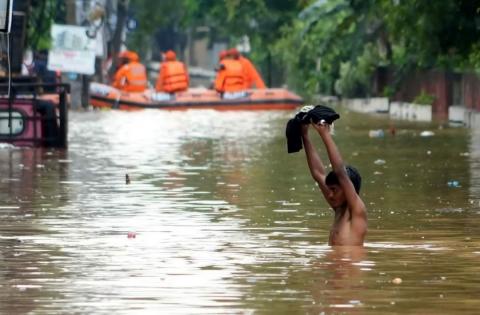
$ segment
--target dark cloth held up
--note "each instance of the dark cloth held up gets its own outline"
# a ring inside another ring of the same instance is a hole
[[[305,106],[296,114],[294,118],[290,119],[287,123],[286,127],[287,147],[289,153],[299,152],[303,148],[302,142],[301,125],[304,124],[314,123],[317,124],[323,120],[326,124],[332,124],[335,120],[340,118],[340,115],[330,108],[326,106],[320,105],[313,106],[309,105],[310,106]]]

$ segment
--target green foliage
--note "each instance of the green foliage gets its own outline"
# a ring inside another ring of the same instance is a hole
[[[208,35],[211,40],[222,40],[234,45],[244,34],[249,36],[252,49],[251,58],[265,70],[270,63],[277,69],[274,76],[282,78],[288,86],[306,95],[338,93],[345,96],[364,95],[370,93],[371,76],[378,65],[396,70],[399,82],[402,75],[416,68],[427,68],[438,67],[457,70],[480,69],[480,30],[478,26],[480,19],[479,1],[463,0],[437,1],[405,0],[287,0],[283,1],[267,0],[166,0],[158,2],[143,0],[130,0],[140,24],[134,35],[138,47],[149,44],[153,33],[159,26],[172,25],[185,31],[200,26],[209,26],[211,31]],[[387,94],[394,93],[386,89]]]
[[[468,59],[472,43],[479,42],[480,32],[477,25],[479,17],[479,1],[462,0],[442,1],[435,1],[431,2],[414,0],[393,1],[381,1],[381,6],[384,13],[384,20],[388,27],[390,39],[397,45],[403,46],[418,67],[433,67],[437,66],[449,68],[461,67],[465,64],[461,61]]]
[[[435,95],[433,95],[426,93],[423,89],[420,94],[416,96],[414,100],[413,101],[414,104],[427,105],[432,105],[435,100]]]
[[[370,89],[370,76],[376,66],[387,66],[396,70],[400,81],[402,75],[416,68],[427,68],[436,67],[459,70],[475,68],[480,69],[480,32],[477,26],[479,19],[480,5],[477,1],[455,0],[444,2],[432,2],[413,0],[394,1],[390,0],[334,0],[324,1],[319,0],[313,3],[299,14],[302,20],[303,29],[296,23],[282,31],[289,35],[276,44],[285,51],[284,59],[294,64],[303,75],[301,81],[306,83],[311,78],[316,78],[321,82],[335,82],[335,84],[302,85],[304,89],[319,89],[308,93],[337,93],[347,96],[367,94]],[[290,55],[294,53],[302,54],[306,61],[300,62]],[[311,71],[315,60],[321,60],[321,67],[316,67],[316,71]]]
[[[474,43],[472,46],[470,53],[468,57],[468,61],[469,65],[475,69],[480,70],[480,43]]]
[[[296,82],[295,86],[304,93],[309,94],[321,93],[328,94],[339,92],[344,95],[359,94],[365,94],[367,89],[370,85],[370,76],[378,64],[385,58],[380,58],[381,52],[372,44],[375,40],[375,34],[381,31],[381,23],[378,23],[377,12],[373,10],[368,12],[372,1],[367,1],[357,4],[355,8],[349,5],[349,1],[341,0],[318,1],[298,15],[303,19],[284,29],[285,38],[277,43],[276,51],[283,52],[284,59],[289,61],[294,68],[301,69],[304,75]],[[310,79],[316,79],[318,84],[311,84]],[[373,23],[375,27],[369,27]],[[355,11],[356,7],[359,11]]]
[[[391,98],[395,95],[395,89],[391,86],[386,86],[383,91],[382,94],[384,97]]]
[[[161,1],[137,0],[131,0],[131,7],[140,22],[139,27],[132,35],[129,41],[137,47],[147,47],[151,42],[152,34],[160,27],[170,25],[186,33],[190,30],[194,30],[198,26],[206,26],[210,28],[209,39],[214,40],[221,40],[233,45],[245,35],[249,36],[252,49],[251,58],[263,68],[267,68],[268,61],[272,53],[272,49],[276,42],[281,36],[282,27],[291,23],[297,16],[298,12],[309,3],[304,0],[286,0],[282,1],[268,0],[227,0],[223,1],[205,0],[165,0]]]
[[[210,3],[209,7],[204,5],[201,9],[206,9],[206,14],[200,19],[205,23],[214,28],[218,36],[225,39],[233,46],[243,36],[248,34],[252,48],[252,52],[249,57],[258,65],[263,69],[268,70],[270,63],[277,68],[282,68],[286,65],[277,61],[282,59],[275,51],[276,41],[280,41],[283,34],[282,30],[286,25],[290,25],[297,17],[298,12],[307,5],[307,1],[291,0],[280,1],[270,0],[227,0],[223,1],[200,1],[200,3]],[[266,70],[263,76],[267,76]]]
[[[138,27],[134,32],[129,35],[128,42],[128,46],[135,47],[137,51],[142,52],[148,50],[151,46],[153,36],[158,29],[164,27],[171,27],[175,29],[185,29],[189,26],[194,28],[194,16],[200,5],[199,2],[192,0],[164,0],[160,1],[140,0],[130,0],[130,10],[139,22]]]
[[[50,48],[51,44],[51,36],[50,32],[51,26],[54,22],[59,12],[63,12],[65,9],[65,3],[59,3],[54,0],[33,0],[31,4],[30,8],[26,40],[26,45],[33,50],[36,51]]]
[[[363,55],[359,56],[355,62],[350,62],[342,63],[340,69],[340,76],[336,84],[336,93],[345,97],[351,97],[368,96],[369,92],[371,89],[371,79],[374,72],[379,63],[380,57],[373,44],[370,43],[365,45]]]

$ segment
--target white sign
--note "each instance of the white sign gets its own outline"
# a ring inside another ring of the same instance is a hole
[[[53,24],[51,29],[52,41],[52,47],[49,53],[47,69],[54,71],[69,72],[92,75],[95,71],[96,40],[92,39],[87,36],[87,28],[78,26]]]
[[[13,9],[12,11],[13,0],[0,0],[0,32],[3,33],[10,33],[11,28],[12,14]]]

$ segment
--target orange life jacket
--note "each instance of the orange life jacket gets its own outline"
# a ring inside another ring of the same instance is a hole
[[[225,59],[220,62],[221,66],[219,71],[215,80],[215,88],[219,93],[228,92],[236,92],[245,90],[248,88],[247,85],[246,74],[244,69],[242,65],[238,60],[230,59]]]
[[[156,90],[159,91],[170,93],[178,92],[187,90],[189,86],[189,79],[187,71],[185,66],[182,62],[178,61],[165,61],[161,66],[156,84]]]
[[[238,59],[244,68],[247,76],[247,84],[248,88],[253,88],[254,86],[258,89],[264,89],[267,87],[266,86],[260,75],[250,60],[240,55],[239,59]]]
[[[130,62],[122,66],[117,72],[114,79],[113,85],[114,87],[127,92],[143,92],[147,87],[147,76],[145,66],[137,62]]]

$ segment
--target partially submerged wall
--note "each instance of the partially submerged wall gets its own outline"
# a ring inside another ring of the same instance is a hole
[[[388,98],[366,98],[362,99],[348,99],[344,100],[344,104],[350,109],[354,111],[366,113],[380,113],[389,114],[392,118],[399,119],[403,119],[415,121],[423,121],[428,122],[432,121],[432,106],[428,105],[424,105],[402,102],[390,102]]]

